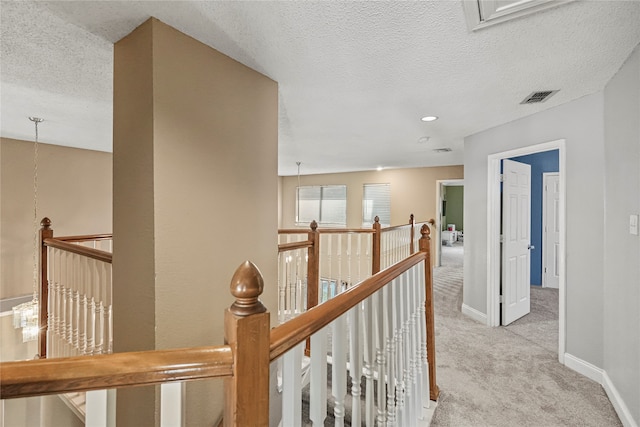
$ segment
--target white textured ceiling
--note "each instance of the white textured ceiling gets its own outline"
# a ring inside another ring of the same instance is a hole
[[[379,167],[407,167],[462,164],[464,136],[600,91],[640,41],[640,1],[577,1],[471,33],[466,29],[462,1],[373,2],[84,1],[2,1],[0,13],[1,36],[0,79],[0,130],[3,137],[31,140],[34,134],[28,115],[46,118],[40,129],[41,142],[112,151],[112,71],[113,45],[151,15],[279,82],[279,174],[296,174],[296,161],[300,161],[302,174],[373,169]],[[543,105],[519,105],[520,101],[534,90],[561,89]],[[421,123],[420,116],[439,115],[440,121]],[[451,153],[435,154],[432,149],[450,146]],[[430,137],[427,143],[418,143],[424,136]]]

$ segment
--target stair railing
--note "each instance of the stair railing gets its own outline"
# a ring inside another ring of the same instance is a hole
[[[44,218],[41,222],[40,238],[41,244],[41,281],[39,353],[40,358],[103,354],[110,353],[112,349],[112,297],[111,293],[112,261],[111,246],[112,236],[106,234],[86,236],[54,237],[49,218]]]
[[[269,364],[281,356],[292,358],[293,362],[284,364],[295,374],[305,341],[312,338],[311,352],[321,352],[312,374],[312,381],[326,382],[326,375],[322,375],[322,365],[326,367],[327,355],[322,350],[323,331],[331,324],[333,380],[334,416],[338,422],[345,416],[346,373],[350,372],[353,384],[359,384],[363,374],[368,385],[366,397],[370,401],[373,396],[371,382],[377,386],[377,403],[365,403],[367,425],[382,420],[397,421],[399,425],[410,425],[421,416],[426,398],[437,399],[438,391],[435,380],[435,353],[428,226],[423,226],[419,252],[372,276],[326,302],[273,329],[269,329],[269,313],[258,299],[264,288],[262,276],[253,264],[246,262],[237,269],[230,286],[235,301],[225,313],[225,345],[195,348],[97,355],[92,357],[69,357],[0,363],[0,395],[3,399],[157,384],[163,385],[161,394],[172,383],[210,378],[225,378],[224,426],[269,426]],[[299,400],[300,379],[299,375],[293,389],[285,388],[282,393],[294,398],[289,403]],[[361,358],[355,344],[363,337],[366,343]],[[283,412],[283,419],[295,419],[298,409]],[[345,354],[347,329],[351,338],[351,349]],[[360,391],[357,387],[349,389],[353,397],[359,399]],[[313,413],[322,419],[323,413],[314,405]],[[160,408],[161,417],[170,412]]]

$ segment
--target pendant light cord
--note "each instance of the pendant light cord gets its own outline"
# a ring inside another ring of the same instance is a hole
[[[37,214],[38,204],[37,200],[38,188],[38,145],[39,141],[38,124],[44,120],[36,117],[29,117],[29,120],[33,121],[35,126],[34,158],[34,167],[33,184],[34,200],[33,207],[34,205],[33,216],[34,238],[33,263],[33,299],[38,300],[38,251],[39,241],[38,218]]]

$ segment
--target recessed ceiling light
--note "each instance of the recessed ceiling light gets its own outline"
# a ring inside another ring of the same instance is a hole
[[[437,120],[439,118],[436,116],[426,116],[421,118],[421,120],[425,122],[428,122]]]

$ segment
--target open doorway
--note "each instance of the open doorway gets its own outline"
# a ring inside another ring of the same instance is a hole
[[[435,228],[436,230],[436,267],[450,265],[462,266],[464,250],[464,221],[463,216],[464,182],[461,178],[453,180],[440,180],[436,181],[436,193],[437,219]]]
[[[504,295],[501,287],[511,285],[502,283],[506,280],[503,276],[503,254],[501,240],[502,213],[501,200],[501,166],[504,159],[513,159],[527,161],[527,157],[539,153],[557,150],[557,218],[557,258],[558,288],[557,295],[558,337],[557,346],[560,363],[564,363],[565,338],[565,300],[566,296],[565,287],[565,185],[564,171],[565,155],[565,140],[560,140],[495,154],[488,156],[488,233],[487,237],[489,257],[487,283],[487,304],[488,322],[490,326],[500,326],[502,320]],[[535,260],[531,265],[531,285],[542,285],[543,269],[541,262],[544,256],[543,250],[542,235],[536,231],[535,241],[530,241],[531,248],[535,251]],[[542,219],[541,209],[539,213],[532,213],[532,223],[540,224],[536,228],[541,227]],[[537,170],[535,180],[539,179],[541,188],[543,176],[541,172]],[[537,296],[540,287],[532,287]],[[530,239],[534,238],[533,227]],[[533,316],[528,320],[520,323],[527,323]]]

